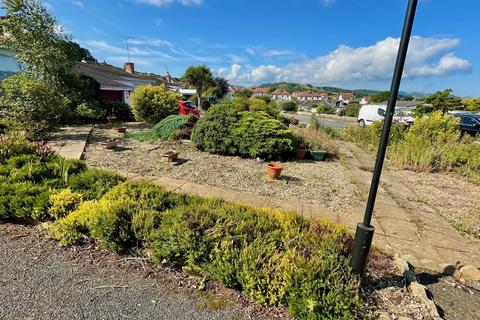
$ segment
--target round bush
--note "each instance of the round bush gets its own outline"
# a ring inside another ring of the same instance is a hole
[[[168,91],[164,85],[156,86],[147,85],[139,87],[134,91],[131,97],[132,111],[137,121],[143,121],[151,124],[155,124],[170,115],[177,114],[178,112],[178,101],[182,98],[179,94],[175,92]]]
[[[215,153],[233,155],[237,153],[237,149],[233,142],[231,131],[239,119],[239,113],[235,107],[231,103],[225,102],[211,107],[198,122],[192,133],[192,141],[197,148],[204,151]]]
[[[268,159],[277,158],[281,156],[287,156],[293,152],[296,148],[298,143],[298,139],[290,129],[278,120],[270,117],[266,113],[258,112],[244,112],[241,117],[238,123],[232,131],[232,139],[240,155]]]

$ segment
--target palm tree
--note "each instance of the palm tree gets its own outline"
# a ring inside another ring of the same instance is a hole
[[[198,102],[198,106],[202,111],[202,107],[201,100],[202,96],[205,91],[214,84],[214,80],[210,69],[205,65],[201,65],[197,66],[192,66],[187,69],[182,79],[184,83],[195,88],[196,90]]]

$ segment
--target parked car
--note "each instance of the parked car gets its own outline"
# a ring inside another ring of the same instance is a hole
[[[472,135],[476,135],[476,134],[480,133],[480,114],[459,114],[457,113],[453,115],[460,118],[460,130],[464,133],[468,133]]]
[[[359,125],[362,127],[373,124],[373,122],[379,120],[383,120],[385,116],[386,112],[386,106],[382,105],[363,105],[359,111],[359,115],[357,120]],[[399,108],[395,108],[395,111],[393,119],[394,121],[410,126],[414,121],[414,117],[410,116],[408,112],[404,111]]]
[[[200,115],[200,111],[197,107],[196,105],[189,101],[180,101],[178,102],[179,106],[179,114],[182,115],[187,115],[192,114],[196,116],[198,116]]]

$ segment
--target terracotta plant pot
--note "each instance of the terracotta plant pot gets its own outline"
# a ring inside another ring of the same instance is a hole
[[[161,160],[167,162],[171,162],[177,160],[178,158],[179,152],[169,151],[162,154],[161,155]]]
[[[296,151],[295,155],[297,160],[303,160],[305,158],[306,154],[309,151],[305,149],[300,149]]]
[[[100,142],[100,145],[105,149],[113,149],[117,147],[119,142],[118,140],[110,140],[108,141]]]
[[[315,151],[310,151],[311,154],[314,161],[320,161],[324,160],[327,154],[327,152],[322,150],[317,150]]]
[[[279,178],[284,167],[282,164],[276,162],[272,162],[267,165],[267,172],[270,179],[275,180]]]
[[[127,129],[126,127],[119,127],[114,129],[119,133],[125,133]]]
[[[108,116],[107,119],[107,121],[111,124],[115,123],[117,119],[117,117],[115,116]]]

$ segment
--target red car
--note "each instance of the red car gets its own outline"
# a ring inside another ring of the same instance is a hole
[[[189,101],[180,101],[178,102],[179,106],[179,114],[182,115],[187,115],[191,114],[196,116],[200,116],[200,111],[194,104]]]

